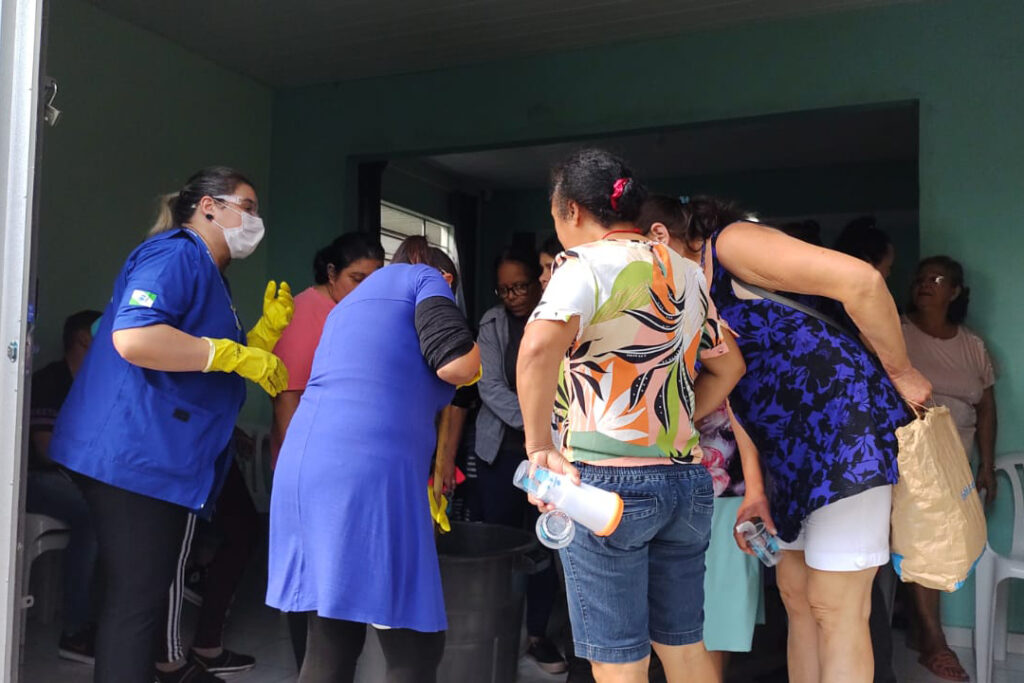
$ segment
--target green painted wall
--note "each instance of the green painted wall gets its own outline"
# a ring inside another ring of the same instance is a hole
[[[1000,450],[1024,449],[1024,421],[1011,419],[1024,411],[1024,364],[1016,350],[1024,331],[1018,272],[1024,237],[1017,225],[1021,214],[1024,171],[1024,88],[1024,4],[1016,0],[939,0],[727,28],[683,36],[429,72],[283,91],[274,98],[273,217],[294,225],[339,224],[352,213],[353,159],[421,154],[606,135],[697,122],[823,108],[916,100],[920,103],[920,188],[921,252],[949,252],[964,261],[973,291],[972,324],[987,338],[999,366]],[[298,273],[322,235],[302,230],[272,232],[276,267],[286,274]],[[1005,543],[1006,517],[993,521],[997,546]],[[963,614],[952,620],[967,623]]]
[[[61,355],[60,330],[66,314],[85,308],[104,309],[125,256],[143,239],[155,212],[157,195],[178,189],[194,171],[206,165],[221,164],[238,167],[255,181],[266,211],[269,204],[270,151],[272,92],[253,81],[225,70],[149,32],[134,27],[77,0],[50,3],[49,46],[45,71],[59,81],[58,107],[64,112],[57,126],[44,132],[40,197],[40,221],[38,269],[39,288],[36,368]],[[274,271],[265,246],[244,262],[233,264],[228,271],[240,313],[250,324],[259,314],[266,274]],[[246,415],[253,419],[269,414],[267,400],[252,385]]]

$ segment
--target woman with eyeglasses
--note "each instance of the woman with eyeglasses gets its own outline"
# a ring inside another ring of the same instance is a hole
[[[911,362],[933,383],[933,401],[949,408],[966,452],[978,461],[976,483],[978,490],[984,490],[986,504],[991,504],[996,494],[994,459],[996,436],[996,406],[994,392],[995,377],[991,360],[982,338],[963,324],[967,313],[970,291],[965,283],[962,265],[948,256],[934,256],[920,261],[911,289],[911,300],[903,320],[903,330]],[[939,609],[940,593],[914,584],[911,588],[914,596],[916,636],[910,641],[921,652],[919,662],[936,676],[953,681],[968,681],[969,677],[948,645],[941,627]],[[962,591],[943,597],[943,602],[963,601]]]
[[[103,587],[99,611],[94,680],[98,683],[153,683],[159,615],[166,601],[183,542],[195,521],[190,512],[208,519],[232,463],[228,445],[246,393],[244,378],[256,382],[273,397],[287,386],[287,370],[271,351],[291,316],[292,300],[286,284],[267,286],[262,317],[246,335],[238,317],[224,272],[231,262],[249,256],[265,234],[254,185],[239,172],[223,167],[211,167],[194,174],[180,191],[166,197],[150,237],[130,254],[114,284],[113,292],[93,341],[56,422],[50,448],[51,458],[72,472],[91,510],[99,547],[97,575]],[[187,680],[197,682],[221,680],[194,662]]]
[[[526,458],[523,424],[516,388],[517,358],[527,319],[540,300],[542,291],[540,280],[542,273],[539,257],[533,250],[511,245],[502,250],[495,262],[496,294],[500,302],[484,314],[479,325],[478,339],[484,373],[478,386],[481,404],[476,420],[475,445],[478,500],[477,513],[483,522],[522,528],[528,523],[532,526],[539,513],[511,483],[517,466]],[[562,673],[568,665],[554,643],[545,636],[557,589],[557,576],[552,566],[529,578],[527,589],[527,631],[529,639],[528,654],[547,673]]]

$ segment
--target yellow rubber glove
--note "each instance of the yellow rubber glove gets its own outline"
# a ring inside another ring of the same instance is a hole
[[[433,487],[428,486],[428,496],[429,500],[431,517],[437,525],[442,533],[447,533],[452,529],[447,515],[447,507],[448,503],[446,498],[443,494],[439,496],[439,500],[435,499]]]
[[[483,369],[481,364],[475,376],[471,380],[464,384],[456,386],[458,388],[462,388],[466,387],[471,386],[479,382],[482,377],[482,373]]]
[[[268,282],[264,296],[262,316],[248,333],[247,342],[249,346],[258,348],[268,352],[272,351],[284,330],[291,321],[294,311],[294,302],[289,284],[282,281],[279,288],[273,280]]]
[[[204,372],[218,371],[235,373],[258,384],[272,397],[285,390],[288,384],[288,372],[283,362],[273,354],[257,347],[245,346],[228,339],[212,339],[203,337],[210,345],[210,356]]]

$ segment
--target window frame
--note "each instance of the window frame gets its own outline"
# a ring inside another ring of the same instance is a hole
[[[418,220],[420,224],[420,230],[419,235],[425,237],[430,245],[440,248],[452,259],[456,266],[460,265],[459,253],[455,235],[455,226],[447,222],[428,215],[385,200],[380,200],[380,206]],[[448,237],[449,245],[439,244],[431,240],[427,232],[428,223],[441,227]],[[386,237],[400,241],[412,235],[408,233],[404,233],[389,229],[385,227],[382,219],[380,227],[380,238]],[[389,254],[386,250],[385,263],[389,263],[393,252]]]

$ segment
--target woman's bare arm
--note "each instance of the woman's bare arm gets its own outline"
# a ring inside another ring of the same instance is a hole
[[[746,367],[742,354],[731,333],[724,330],[722,338],[729,351],[717,357],[701,359],[702,369],[694,383],[695,403],[694,414],[692,418],[694,422],[701,420],[719,407],[728,397],[732,390],[744,375]]]
[[[745,487],[744,499],[737,511],[736,526],[745,521],[755,518],[761,518],[770,534],[776,534],[777,530],[770,512],[770,505],[765,492],[763,475],[759,459],[759,453],[752,439],[735,417],[730,406],[729,414],[741,464]],[[734,537],[740,549],[749,554],[754,554],[746,540],[734,529]]]
[[[986,492],[986,504],[990,504],[994,501],[996,494],[997,482],[994,469],[995,451],[997,428],[997,412],[994,394],[994,388],[990,386],[984,390],[981,400],[975,407],[977,415],[976,437],[979,459],[978,475],[976,480],[978,489],[984,488]]]
[[[121,357],[128,362],[147,369],[173,372],[202,371],[207,367],[210,357],[210,344],[202,338],[190,335],[166,324],[157,324],[149,326],[117,330],[113,332],[113,345]]]
[[[568,475],[574,483],[580,483],[578,471],[552,442],[551,420],[558,380],[558,371],[565,353],[579,331],[579,317],[575,316],[568,322],[545,320],[535,320],[527,325],[520,346],[517,362],[517,389],[523,420],[527,455],[534,465],[550,469],[555,472]],[[552,505],[544,503],[530,495],[529,501],[545,511],[553,509]]]
[[[868,263],[847,255],[792,238],[777,230],[752,223],[740,222],[726,227],[717,240],[717,256],[722,266],[738,278],[767,289],[823,296],[840,301],[855,324],[876,353],[886,371],[904,397],[922,404],[930,397],[931,384],[912,367],[908,358],[897,309],[880,273]]]
[[[471,350],[465,354],[447,363],[436,371],[437,376],[443,381],[456,386],[467,384],[476,377],[481,367],[480,355],[478,345],[474,343]]]
[[[272,399],[273,415],[273,429],[280,443],[283,443],[287,430],[299,404],[303,392],[300,390],[288,390],[283,391]]]

